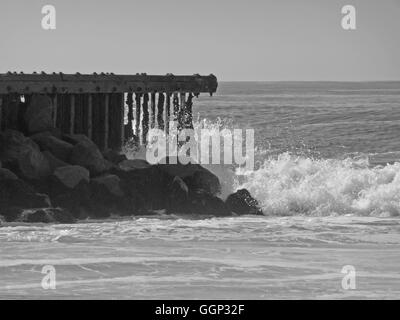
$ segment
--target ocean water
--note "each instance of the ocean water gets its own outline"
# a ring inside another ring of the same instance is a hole
[[[400,142],[400,82],[358,83],[314,82],[236,82],[221,83],[215,97],[201,96],[195,102],[196,126],[211,128],[251,128],[255,130],[255,149],[256,169],[250,173],[231,166],[213,166],[209,168],[222,179],[224,196],[238,188],[245,187],[255,196],[264,210],[265,216],[253,216],[218,218],[166,215],[97,221],[85,221],[72,225],[28,225],[4,224],[0,229],[0,298],[60,298],[161,299],[166,298],[187,299],[297,299],[400,298]],[[42,268],[47,265],[55,266],[56,274],[56,290],[44,290],[41,284],[43,277]],[[342,270],[347,265],[355,269],[355,287],[348,288]]]

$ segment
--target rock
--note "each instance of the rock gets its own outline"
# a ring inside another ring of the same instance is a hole
[[[59,167],[55,170],[53,174],[60,182],[64,186],[70,189],[72,189],[76,187],[81,181],[84,181],[89,182],[89,172],[87,169],[80,166],[74,165],[69,165],[67,166]]]
[[[48,160],[51,171],[52,172],[54,172],[54,170],[60,167],[68,166],[68,163],[65,162],[61,160],[54,156],[51,152],[47,151],[43,151],[42,153],[46,158]]]
[[[202,190],[211,194],[215,196],[221,193],[221,186],[218,177],[205,168],[200,165],[195,163],[191,163],[184,165],[180,163],[178,158],[174,157],[169,157],[165,160],[160,162],[157,166],[163,171],[167,173],[172,176],[177,176],[183,179],[189,188],[190,190],[194,191],[198,190]],[[163,164],[164,161],[167,164]]]
[[[24,209],[16,207],[0,207],[0,216],[3,216],[6,222],[13,222],[17,220],[18,218],[22,213]]]
[[[190,194],[189,203],[187,207],[186,212],[202,215],[223,216],[228,216],[232,214],[226,205],[223,200],[206,192],[202,191],[198,191]]]
[[[19,179],[17,180],[0,180],[0,208],[5,208],[14,207],[27,209],[32,208],[39,208],[50,207],[51,203],[49,197],[46,195],[37,193],[29,184]]]
[[[0,168],[0,180],[18,180],[18,178],[14,173],[9,170],[5,168]]]
[[[62,139],[73,146],[81,142],[93,143],[86,135],[82,134],[64,134],[63,136],[62,134]]]
[[[18,219],[18,221],[22,222],[33,223],[57,223],[55,222],[64,223],[71,223],[75,222],[74,217],[66,210],[59,208],[44,208],[46,209],[32,210],[27,210],[22,213]]]
[[[47,151],[51,152],[54,156],[64,162],[68,162],[71,153],[74,146],[62,140],[55,137],[48,132],[44,132],[42,133],[36,134],[31,137],[39,146],[42,151]]]
[[[171,211],[179,213],[184,211],[187,210],[187,204],[189,196],[189,190],[187,186],[184,181],[180,178],[179,177],[175,177],[172,182],[170,189],[170,194],[169,199],[168,210]]]
[[[52,128],[53,126],[52,114],[53,108],[51,99],[46,95],[33,94],[25,112],[24,118],[28,132],[33,133],[42,132]]]
[[[150,168],[151,166],[146,160],[140,159],[128,159],[130,160],[125,160],[119,163],[119,168],[125,171],[128,171],[136,169],[141,169]]]
[[[68,210],[73,216],[81,219],[88,217],[91,211],[93,206],[92,204],[94,200],[92,191],[88,182],[83,180],[72,189],[66,188],[55,187],[50,195],[54,206],[63,208]]]
[[[0,159],[3,163],[3,165],[21,177],[28,179],[40,179],[51,174],[49,163],[43,154],[39,151],[39,147],[30,139],[26,137],[20,132],[12,130],[7,130],[0,134]]]
[[[70,157],[69,162],[75,165],[79,165],[88,169],[91,175],[95,176],[100,174],[107,170],[107,164],[103,156],[96,145],[90,141],[81,141],[73,147]]]
[[[232,194],[228,197],[225,202],[229,210],[239,215],[250,215],[248,214],[257,215],[263,215],[263,213],[259,206],[258,202],[251,196],[250,192],[246,189],[241,189]]]
[[[127,160],[127,158],[125,154],[122,154],[113,150],[106,151],[108,152],[103,153],[104,158],[110,162],[116,165],[120,164],[122,162]]]
[[[184,178],[185,183],[187,184],[190,190],[202,190],[215,196],[220,194],[221,190],[221,186],[218,177],[205,168],[201,167],[202,169],[198,171],[194,172],[194,174]]]
[[[144,211],[165,209],[168,205],[168,199],[170,187],[173,177],[161,170],[156,165],[143,168],[137,168],[129,170],[123,170],[119,168],[114,168],[109,172],[118,176],[121,180],[121,186],[126,196],[126,198],[130,200],[131,206],[135,208],[135,210],[144,210]]]
[[[108,174],[92,179],[91,182],[92,184],[97,187],[103,187],[112,195],[118,197],[123,197],[124,193],[120,185],[120,179],[119,177],[115,175]]]

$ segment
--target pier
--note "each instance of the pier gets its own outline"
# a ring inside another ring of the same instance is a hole
[[[179,128],[192,128],[192,113],[193,97],[197,97],[202,93],[212,94],[216,92],[218,84],[217,79],[214,75],[202,76],[197,74],[193,75],[149,75],[145,74],[127,75],[116,75],[112,73],[74,74],[52,73],[53,74],[39,73],[28,74],[13,72],[0,75],[0,131],[11,129],[21,130],[23,123],[22,114],[34,96],[47,96],[51,102],[51,115],[53,126],[64,134],[83,134],[92,140],[102,150],[120,150],[126,141],[134,137],[142,144],[146,144],[146,139],[149,129],[156,128],[163,130],[168,134],[170,120],[176,120]]]

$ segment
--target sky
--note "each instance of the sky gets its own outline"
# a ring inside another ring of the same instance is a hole
[[[119,74],[145,73],[150,74],[214,74],[222,81],[355,81],[400,80],[400,0],[194,0],[0,0],[0,73],[11,71],[31,72],[36,71],[73,73],[112,72]],[[43,6],[49,4],[56,8],[56,30],[43,30],[41,23]],[[341,25],[343,5],[354,5],[356,12],[356,30],[344,30]]]

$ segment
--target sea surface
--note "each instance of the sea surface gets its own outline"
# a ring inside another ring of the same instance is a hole
[[[400,82],[222,82],[213,98],[203,95],[194,102],[195,126],[215,129],[255,129],[255,171],[248,171],[229,165],[208,166],[223,181],[223,197],[238,188],[248,188],[263,208],[264,216],[215,218],[187,215],[164,215],[95,221],[84,221],[71,225],[51,225],[3,224],[0,228],[0,298],[143,299],[367,299],[400,298]],[[56,272],[56,289],[43,289],[43,266],[52,266]]]

